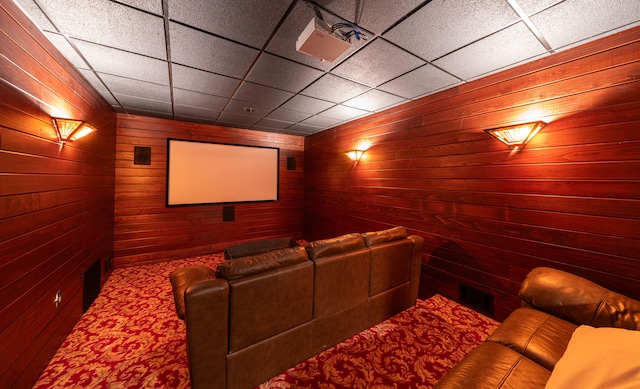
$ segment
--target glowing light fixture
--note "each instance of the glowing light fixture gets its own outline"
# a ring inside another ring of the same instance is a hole
[[[88,125],[86,122],[78,120],[57,118],[52,118],[52,122],[57,134],[58,140],[60,144],[70,141],[74,141],[83,137],[97,130]]]
[[[486,132],[504,143],[512,149],[522,149],[547,123],[541,121],[533,122],[498,128],[485,130]]]
[[[360,160],[363,156],[366,150],[356,149],[357,150],[352,150],[347,152],[348,157],[353,161],[356,162],[360,161]]]

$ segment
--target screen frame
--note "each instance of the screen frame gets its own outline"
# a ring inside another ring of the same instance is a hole
[[[167,137],[165,183],[165,204],[167,208],[195,206],[210,205],[238,204],[247,203],[270,202],[279,202],[280,198],[280,148],[276,147],[262,146],[219,142],[188,139],[173,138]],[[180,202],[170,203],[170,191],[171,179],[170,175],[171,159],[171,146],[172,142],[187,142],[194,143],[243,149],[267,149],[276,151],[276,179],[275,198],[255,199],[239,199],[236,201],[184,202]]]

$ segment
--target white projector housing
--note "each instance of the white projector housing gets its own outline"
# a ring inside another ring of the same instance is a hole
[[[309,23],[298,38],[296,42],[296,50],[324,61],[333,62],[351,47],[350,43],[333,34],[329,25],[315,16]]]

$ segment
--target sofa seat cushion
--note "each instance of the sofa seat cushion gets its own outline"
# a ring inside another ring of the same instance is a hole
[[[473,389],[477,388],[488,389],[520,389],[524,388],[531,389],[543,389],[552,372],[532,361],[521,354],[509,348],[494,342],[484,342],[470,352],[437,383],[434,389]]]
[[[596,328],[584,325],[577,328],[572,336],[565,353],[557,364],[547,384],[546,389],[575,388],[588,389],[605,388],[612,389],[635,388],[640,387],[640,362],[638,351],[640,347],[640,331],[606,327]]]
[[[233,259],[225,261],[217,266],[217,274],[221,277],[229,280],[278,268],[302,262],[308,260],[308,256],[306,250],[300,246],[295,247],[280,249],[257,255]]]
[[[527,308],[518,308],[487,338],[487,341],[498,343],[510,348],[526,356],[547,369],[552,370],[557,362],[562,356],[573,333],[577,327],[576,325],[538,310]]]

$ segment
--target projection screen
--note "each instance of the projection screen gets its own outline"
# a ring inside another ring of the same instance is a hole
[[[167,206],[266,201],[279,201],[279,148],[225,144],[167,138]]]

